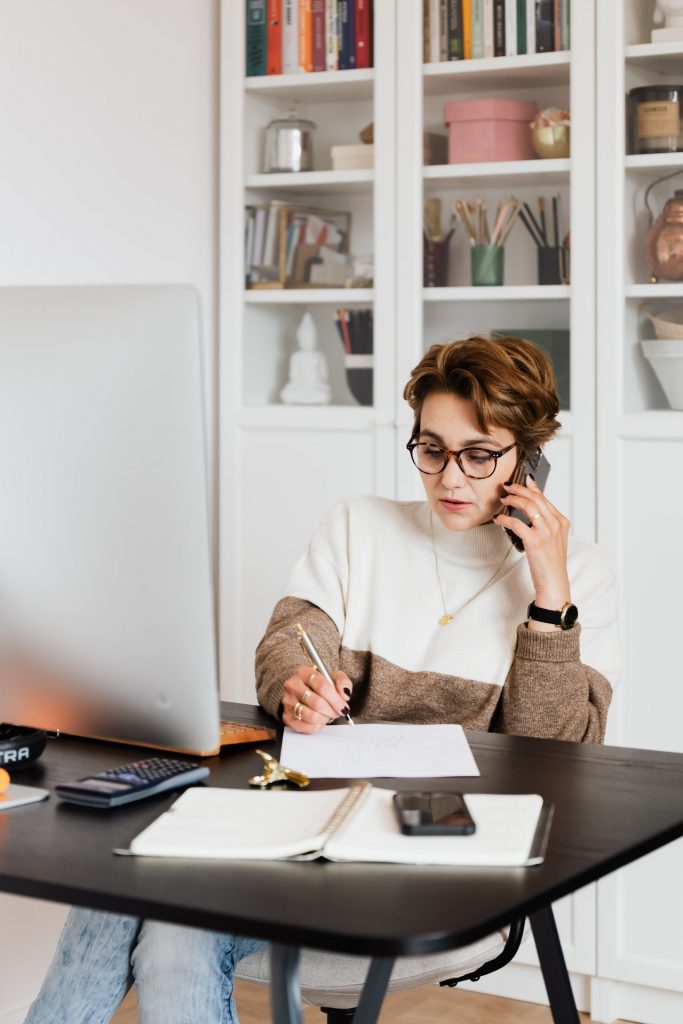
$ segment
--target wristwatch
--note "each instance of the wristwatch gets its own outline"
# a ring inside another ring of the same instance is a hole
[[[534,620],[558,626],[564,630],[570,629],[577,623],[579,614],[576,606],[568,602],[559,610],[552,610],[538,607],[533,600],[529,605],[527,611],[527,617]]]

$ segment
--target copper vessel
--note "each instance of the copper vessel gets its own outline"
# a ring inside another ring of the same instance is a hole
[[[676,190],[673,196],[667,200],[661,213],[647,232],[645,240],[645,257],[653,284],[660,280],[673,281],[683,280],[683,190]]]

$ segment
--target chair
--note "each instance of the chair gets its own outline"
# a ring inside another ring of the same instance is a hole
[[[396,960],[387,991],[398,991],[433,983],[453,987],[463,981],[474,981],[503,967],[512,960],[526,934],[525,918],[513,920],[508,929],[499,931],[463,948],[419,957],[403,957]],[[305,949],[301,953],[299,972],[302,997],[305,1003],[318,1006],[327,1018],[327,1024],[351,1024],[370,963],[370,958]],[[237,966],[235,977],[260,984],[268,984],[270,976],[269,949],[263,949],[245,958]]]

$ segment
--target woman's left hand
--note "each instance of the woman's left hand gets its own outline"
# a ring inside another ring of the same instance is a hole
[[[505,485],[506,495],[501,499],[504,506],[521,510],[530,521],[531,525],[527,525],[515,517],[503,514],[497,515],[493,521],[515,533],[523,542],[535,591],[535,602],[538,607],[560,610],[570,599],[570,587],[567,568],[567,548],[570,522],[545,496],[532,478],[528,475],[526,485],[518,484]]]

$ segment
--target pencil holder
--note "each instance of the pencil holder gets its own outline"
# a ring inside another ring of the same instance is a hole
[[[437,240],[424,238],[423,243],[423,287],[443,287],[447,284],[448,268],[448,243],[445,239]]]
[[[541,285],[557,285],[562,283],[561,266],[561,247],[538,247],[537,251],[538,267],[538,283]]]
[[[374,359],[373,355],[358,355],[348,354],[343,358],[348,386],[351,393],[359,405],[369,406],[373,405],[373,375]]]
[[[504,247],[496,245],[476,245],[471,247],[472,286],[499,286],[503,284],[504,274]]]

